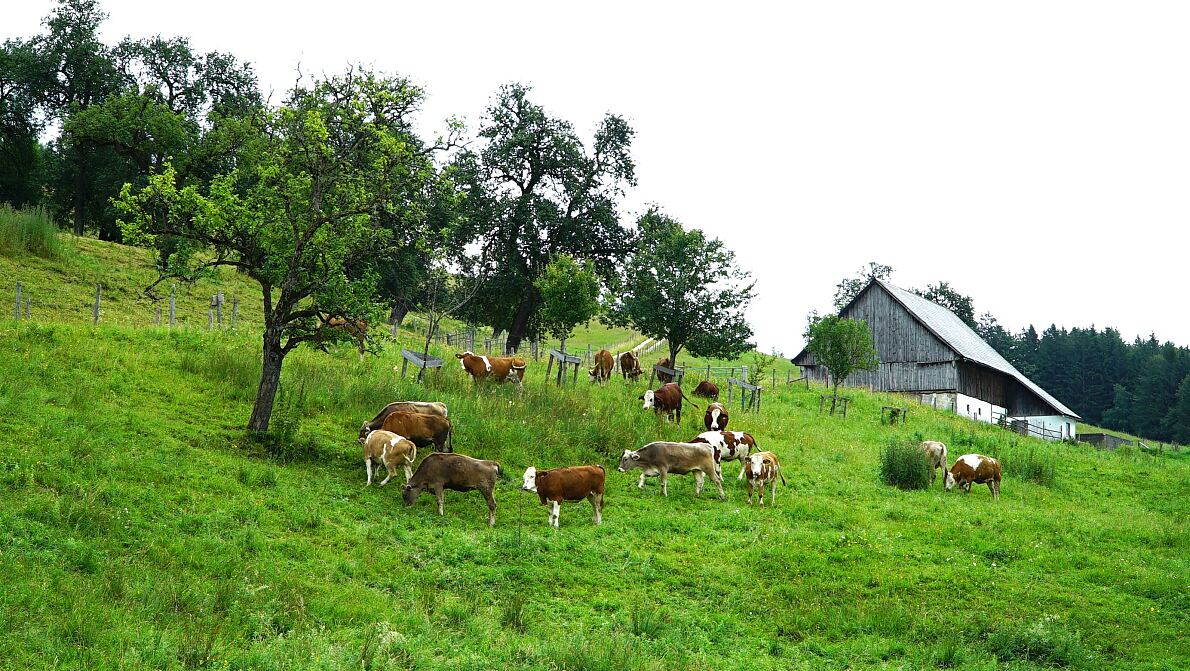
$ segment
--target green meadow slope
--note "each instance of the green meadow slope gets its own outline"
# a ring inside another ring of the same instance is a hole
[[[352,351],[298,351],[287,362],[273,440],[249,441],[243,434],[260,365],[255,334],[0,321],[0,668],[423,669],[676,669],[961,668],[1184,669],[1190,667],[1187,614],[1190,609],[1190,465],[1184,457],[1098,452],[1079,446],[1042,443],[919,407],[904,427],[879,424],[881,396],[855,391],[848,419],[818,416],[818,388],[785,387],[771,394],[760,416],[734,415],[731,423],[783,458],[787,481],[772,509],[748,508],[734,468],[726,467],[726,503],[708,492],[695,499],[691,478],[674,477],[666,499],[653,479],[638,491],[635,475],[614,472],[619,453],[658,438],[687,439],[700,429],[697,411],[676,426],[660,422],[635,401],[644,385],[549,387],[534,363],[523,394],[510,386],[474,388],[453,365],[420,386],[396,378],[394,348],[359,364]],[[366,488],[355,430],[383,403],[400,398],[441,399],[450,405],[456,451],[502,462],[496,527],[488,529],[481,496],[449,492],[442,518],[428,495],[404,509],[398,485]],[[973,451],[1000,456],[1006,468],[1002,499],[993,503],[986,488],[963,494],[892,489],[879,482],[878,461],[885,443],[946,440],[954,456]],[[561,530],[550,529],[535,496],[518,491],[523,468],[595,462],[609,466],[604,525],[595,527],[586,503],[563,506]],[[1032,452],[1057,464],[1053,487],[1020,480],[1017,469]]]

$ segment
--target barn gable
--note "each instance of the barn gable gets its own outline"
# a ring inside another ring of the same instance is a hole
[[[873,333],[873,338],[881,363],[874,371],[858,371],[848,381],[853,384],[889,391],[921,392],[953,390],[1007,408],[1010,415],[1024,416],[1057,414],[1077,418],[1075,413],[1023,375],[959,318],[947,309],[913,293],[879,280],[874,280],[841,311],[839,316],[867,322]],[[817,364],[812,354],[804,349],[792,362],[812,370]]]

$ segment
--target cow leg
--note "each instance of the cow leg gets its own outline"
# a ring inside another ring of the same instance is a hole
[[[712,476],[712,480],[716,485],[721,500],[726,500],[726,496],[723,487],[722,482],[722,478],[721,473],[717,473]]]
[[[487,503],[489,509],[488,524],[490,526],[494,526],[495,520],[496,504],[493,491],[489,490],[483,490],[483,494]]]
[[[593,522],[597,525],[601,523],[601,516],[602,496],[593,492],[586,497],[591,503],[593,510]]]
[[[639,479],[638,488],[643,489],[645,482],[646,475],[645,474],[642,469],[642,472]]]
[[[775,477],[772,483],[770,505],[775,505],[775,498],[777,486],[777,481]]]
[[[560,501],[552,501],[551,504],[550,521],[550,525],[556,528],[560,528]]]
[[[366,486],[370,486],[372,479],[372,464],[370,458],[366,458],[365,463],[367,475],[367,482]]]
[[[394,473],[394,466],[388,463],[385,463],[386,471],[386,476],[379,484],[379,486],[384,486],[392,477]]]
[[[444,492],[442,486],[437,486],[434,491],[437,502],[438,512],[440,516],[444,515]]]
[[[660,479],[663,496],[668,496],[667,491],[667,471],[663,469],[660,473]]]
[[[700,495],[703,488],[704,483],[706,475],[701,471],[694,471],[695,481],[695,492],[696,496]]]
[[[748,479],[747,483],[748,499],[748,504],[750,507],[753,503],[753,484],[751,479]]]

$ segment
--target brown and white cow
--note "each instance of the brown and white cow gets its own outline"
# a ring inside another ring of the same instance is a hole
[[[717,488],[721,499],[726,499],[722,484],[722,478],[714,462],[713,453],[709,445],[701,444],[659,441],[650,443],[637,450],[625,450],[618,466],[619,472],[628,472],[638,468],[642,471],[638,487],[643,488],[646,476],[659,476],[663,495],[667,496],[667,481],[670,473],[679,475],[693,473],[695,478],[695,496],[702,492],[705,477],[709,475]]]
[[[668,420],[672,421],[676,412],[676,421],[680,424],[681,418],[682,399],[688,400],[696,409],[700,407],[696,405],[685,396],[680,387],[674,383],[666,383],[656,390],[647,390],[637,399],[643,401],[643,409],[654,409],[656,413],[665,412]]]
[[[673,381],[673,376],[667,373],[658,372],[657,376],[660,381],[664,383],[669,383]],[[665,357],[658,361],[657,365],[668,368],[673,368],[672,363],[669,357]]]
[[[924,441],[920,444],[920,448],[926,457],[930,475],[930,484],[932,485],[937,477],[936,472],[939,467],[945,474],[949,467],[947,455],[947,448],[944,443],[937,441]]]
[[[630,351],[620,354],[619,359],[620,368],[622,375],[625,379],[634,380],[640,376],[642,372],[639,360],[633,352]]]
[[[488,524],[493,527],[495,520],[496,503],[494,497],[494,489],[500,473],[500,465],[494,461],[476,459],[465,455],[450,453],[432,453],[423,460],[410,480],[403,490],[403,501],[405,506],[411,506],[424,490],[435,494],[439,516],[444,515],[444,489],[463,492],[477,490],[483,495],[489,509]]]
[[[589,377],[592,382],[603,382],[610,379],[611,374],[614,367],[614,360],[610,352],[606,349],[602,349],[594,356],[594,365],[589,371]]]
[[[747,477],[748,502],[751,506],[754,488],[759,488],[760,507],[764,505],[764,499],[765,487],[771,483],[771,494],[770,505],[775,505],[776,480],[780,478],[782,485],[786,484],[781,469],[779,461],[775,453],[766,451],[752,454],[745,463],[744,473]]]
[[[700,434],[688,442],[709,444],[712,448],[717,466],[721,468],[722,461],[737,461],[744,462],[750,454],[758,450],[754,438],[746,432],[708,431]]]
[[[1001,481],[1001,467],[997,459],[977,454],[967,454],[958,458],[944,476],[945,488],[947,492],[957,485],[970,494],[972,484],[987,484],[995,500],[999,497]]]
[[[382,465],[386,468],[387,476],[378,485],[383,487],[394,475],[399,465],[403,467],[408,482],[412,478],[413,472],[411,467],[416,460],[417,448],[414,443],[397,434],[382,430],[377,430],[369,433],[363,443],[363,452],[367,476],[367,486],[371,485],[373,472],[373,464]]]
[[[729,419],[729,414],[725,406],[717,402],[708,404],[704,416],[704,425],[707,431],[719,431],[726,430]]]
[[[419,447],[423,447],[433,444],[436,452],[453,452],[452,431],[452,422],[447,418],[436,415],[402,412],[392,412],[384,419],[381,429],[395,433],[408,439]]]
[[[593,522],[597,525],[601,523],[605,481],[605,469],[600,465],[586,465],[588,466],[566,467],[539,471],[533,466],[528,467],[524,473],[522,490],[536,492],[539,496],[540,502],[551,507],[549,514],[549,524],[557,529],[560,525],[560,506],[563,501],[580,501],[585,498],[591,503],[593,510]]]
[[[692,393],[692,395],[712,399],[717,399],[719,395],[719,389],[717,385],[707,380],[702,380],[696,387]]]
[[[370,420],[361,425],[359,436],[362,442],[369,432],[380,429],[385,418],[393,412],[409,412],[447,417],[449,412],[445,403],[437,402],[397,401],[388,404]]]
[[[519,356],[499,357],[491,357],[483,355],[477,355],[470,351],[466,351],[455,355],[460,361],[463,369],[477,382],[483,379],[492,379],[499,382],[510,380],[518,384],[522,382],[527,365],[525,360]]]

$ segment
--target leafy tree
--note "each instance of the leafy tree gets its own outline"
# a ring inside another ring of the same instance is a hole
[[[33,82],[37,68],[35,53],[28,43],[8,39],[0,48],[0,202],[7,202],[17,207],[39,202],[41,198],[40,174],[43,164],[43,150],[38,140],[43,125],[37,117],[37,103]]]
[[[838,396],[838,386],[855,371],[874,369],[879,363],[878,354],[873,344],[872,335],[866,322],[842,318],[835,316],[827,316],[810,325],[805,336],[807,343],[806,348],[820,365],[825,365],[830,374],[833,387],[831,410],[833,416]]]
[[[1104,414],[1103,419],[1105,426],[1118,430],[1131,433],[1135,432],[1132,416],[1134,398],[1128,388],[1121,384],[1114,384],[1113,389],[1113,406]]]
[[[985,313],[980,317],[975,329],[976,333],[1007,360],[1011,361],[1015,341],[1013,337],[997,320],[991,313]]]
[[[488,278],[468,314],[469,319],[508,331],[508,348],[515,351],[523,337],[538,330],[537,316],[542,302],[535,283],[551,260],[563,254],[592,263],[597,273],[606,280],[613,278],[618,260],[631,249],[632,233],[620,225],[616,206],[625,185],[635,185],[635,167],[629,151],[634,132],[623,118],[609,113],[597,128],[589,148],[582,142],[569,122],[552,116],[529,99],[530,88],[514,83],[500,89],[478,133],[485,142],[479,152],[464,152],[458,159],[459,173],[467,190],[471,236],[491,248],[482,273]]]
[[[426,194],[438,178],[429,152],[412,132],[412,116],[424,93],[404,79],[385,77],[369,72],[350,71],[344,75],[294,87],[283,105],[260,116],[256,136],[239,153],[234,169],[216,176],[205,190],[192,185],[180,186],[171,166],[151,175],[143,190],[125,186],[118,204],[125,217],[120,223],[129,241],[156,247],[163,276],[190,277],[215,266],[234,266],[261,284],[264,305],[263,362],[257,397],[247,429],[267,431],[285,355],[303,343],[317,344],[350,336],[328,324],[331,318],[372,320],[377,280],[369,264],[391,244],[394,232],[384,227],[380,212],[405,212],[402,221],[424,219]]]
[[[951,311],[972,329],[977,329],[979,325],[975,320],[973,302],[971,297],[961,294],[950,286],[948,282],[942,281],[937,284],[928,284],[926,290],[913,290],[919,295]]]
[[[560,255],[549,264],[535,283],[542,302],[540,318],[542,329],[561,340],[562,351],[565,352],[565,343],[577,325],[588,321],[598,313],[600,308],[599,300],[600,282],[594,271],[590,262],[582,263],[567,255]]]
[[[1188,374],[1179,385],[1175,403],[1170,409],[1163,421],[1169,439],[1185,445],[1190,443],[1190,374]]]
[[[749,350],[752,331],[743,314],[753,297],[754,284],[749,274],[736,263],[734,254],[717,239],[709,239],[699,230],[685,231],[679,222],[653,208],[638,219],[640,237],[636,251],[625,264],[622,277],[614,292],[619,299],[609,307],[608,319],[615,324],[631,327],[648,336],[668,340],[670,364],[675,366],[680,352],[687,348],[693,356],[733,358]]]
[[[859,268],[856,277],[844,279],[837,284],[834,299],[834,306],[835,312],[839,312],[845,307],[873,280],[888,280],[893,272],[893,268],[876,262],[869,262],[867,268]]]

